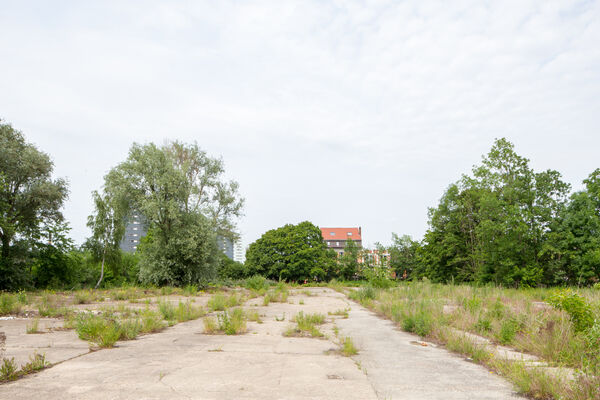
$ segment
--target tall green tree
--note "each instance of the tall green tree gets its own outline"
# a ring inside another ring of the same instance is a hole
[[[133,144],[127,159],[115,167],[106,175],[102,198],[119,218],[109,218],[111,223],[100,223],[111,215],[101,216],[98,207],[92,219],[100,228],[116,224],[114,230],[120,232],[127,219],[124,215],[130,215],[133,210],[141,211],[149,226],[149,233],[138,250],[140,254],[139,277],[145,283],[180,285],[199,282],[215,277],[218,260],[216,234],[235,238],[235,221],[241,214],[243,200],[238,192],[238,183],[231,181],[227,182],[223,180],[224,169],[222,160],[209,157],[194,144],[190,145],[177,142],[170,142],[161,147],[151,143],[145,145]],[[116,211],[120,206],[124,211]]]
[[[450,186],[442,198],[438,207],[430,210],[429,227],[421,252],[425,265],[419,269],[426,276],[439,282],[448,280],[490,282],[511,286],[536,286],[549,280],[549,254],[546,250],[546,245],[551,238],[559,217],[566,207],[570,186],[562,181],[559,173],[551,170],[536,173],[529,166],[529,161],[515,153],[513,144],[504,139],[498,139],[480,165],[473,168],[473,176],[463,176],[460,181]]]
[[[358,276],[359,270],[359,262],[360,248],[353,239],[347,239],[344,247],[344,251],[342,255],[339,260],[339,271],[338,273],[340,277],[346,280],[350,280],[354,279]]]
[[[63,218],[60,210],[68,195],[67,182],[63,179],[52,179],[53,164],[49,156],[26,141],[22,133],[16,130],[9,124],[0,122],[0,257],[0,289],[13,288],[23,285],[27,278],[24,269],[25,264],[23,257],[17,257],[14,250],[21,249],[27,253],[31,247],[31,242],[39,240],[44,227],[62,222]]]
[[[335,264],[335,252],[327,248],[326,244],[318,227],[306,221],[296,225],[288,224],[282,227],[268,231],[262,235],[259,239],[250,245],[246,253],[246,265],[249,275],[257,274],[272,279],[294,281],[311,280],[315,278],[322,280],[330,278]]]
[[[418,269],[419,261],[418,256],[419,242],[415,241],[408,235],[404,235],[400,236],[392,232],[392,244],[388,249],[390,256],[390,266],[396,274],[396,277],[400,279],[409,279],[413,277],[413,272]]]
[[[102,195],[95,191],[92,193],[95,209],[95,213],[88,217],[88,225],[92,230],[93,238],[99,246],[100,257],[101,261],[101,271],[100,276],[95,286],[98,289],[104,277],[105,267],[105,263],[108,256],[114,259],[120,251],[119,246],[125,231],[123,222],[127,216],[128,208],[122,197],[114,196],[110,196],[107,192]]]

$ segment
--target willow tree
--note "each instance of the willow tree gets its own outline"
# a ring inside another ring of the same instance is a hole
[[[124,217],[115,219],[116,224],[125,225],[128,216],[135,210],[143,214],[148,224],[148,233],[138,248],[140,255],[140,280],[145,283],[179,285],[195,283],[214,277],[218,263],[217,234],[234,237],[237,218],[241,215],[243,200],[238,192],[238,183],[231,181],[227,182],[223,178],[224,170],[223,161],[209,156],[195,144],[186,144],[179,142],[171,142],[159,147],[152,143],[144,145],[133,144],[126,160],[115,167],[106,175],[103,194],[112,206],[125,205]]]

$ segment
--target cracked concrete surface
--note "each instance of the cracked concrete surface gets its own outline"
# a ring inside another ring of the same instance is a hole
[[[263,317],[264,324],[250,322],[248,334],[236,336],[204,335],[202,319],[177,325],[157,334],[142,336],[136,340],[118,343],[118,347],[85,354],[18,381],[0,386],[0,398],[21,399],[37,398],[50,399],[348,399],[511,399],[516,397],[509,384],[485,369],[439,348],[416,346],[410,343],[417,337],[396,330],[390,322],[383,320],[330,289],[311,288],[311,297],[297,292],[289,298],[289,303],[273,303],[263,308],[261,298],[248,301],[246,307],[256,308]],[[307,313],[320,312],[325,314],[351,306],[349,319],[328,316],[330,322],[321,329],[330,337],[326,339],[284,337],[282,333],[291,325],[289,319],[299,311]],[[329,350],[337,348],[337,340],[333,334],[333,322],[339,327],[342,335],[353,337],[361,353],[353,358],[344,357]],[[275,320],[285,314],[285,322]]]

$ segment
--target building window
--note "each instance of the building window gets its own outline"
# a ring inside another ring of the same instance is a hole
[[[335,236],[335,232],[330,232],[331,237],[332,236]]]
[[[138,230],[138,227],[133,227],[133,230]]]
[[[347,234],[348,236],[352,236],[352,232],[348,232]]]

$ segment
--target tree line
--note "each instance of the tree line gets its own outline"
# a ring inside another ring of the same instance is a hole
[[[196,145],[172,141],[162,146],[134,144],[130,150],[127,159],[110,170],[101,189],[93,192],[94,210],[87,222],[93,234],[78,248],[69,237],[70,229],[61,211],[68,196],[67,180],[52,178],[53,166],[50,156],[26,141],[24,135],[9,124],[0,122],[0,290],[43,288],[70,288],[108,284],[184,285],[205,283],[218,277],[220,269],[232,268],[231,264],[217,247],[217,236],[235,239],[236,220],[242,213],[244,199],[240,196],[237,182],[224,180],[224,165],[221,159],[211,157]],[[148,223],[148,230],[134,255],[119,250],[126,226],[134,212],[140,212]]]
[[[78,248],[69,237],[69,227],[60,211],[68,195],[67,180],[52,177],[53,165],[49,156],[26,141],[21,132],[0,120],[0,290],[40,288],[67,288],[128,284],[161,285],[202,285],[217,279],[239,279],[257,274],[272,279],[293,281],[343,279],[387,280],[391,268],[398,279],[428,279],[438,282],[467,282],[508,286],[589,285],[598,282],[600,275],[600,168],[584,179],[584,190],[571,194],[571,186],[554,170],[536,172],[529,166],[529,161],[515,152],[514,145],[505,139],[496,140],[490,151],[473,170],[448,187],[436,207],[429,209],[427,231],[421,241],[393,234],[391,247],[378,246],[380,252],[390,253],[390,259],[376,265],[367,259],[353,241],[348,241],[343,255],[339,257],[327,247],[318,227],[307,221],[270,230],[248,247],[245,265],[229,260],[217,246],[217,236],[236,239],[236,221],[242,214],[244,201],[236,181],[225,181],[223,160],[209,156],[196,145],[172,141],[160,146],[153,144],[133,144],[126,159],[106,173],[102,187],[92,193],[94,209],[87,222],[93,234]],[[119,250],[126,226],[134,212],[146,217],[148,231],[133,255]]]
[[[600,168],[593,171],[584,182],[584,190],[570,194],[570,185],[562,180],[559,172],[552,170],[537,172],[530,167],[529,160],[517,154],[512,143],[503,138],[495,141],[489,153],[483,157],[481,164],[474,167],[470,175],[465,175],[447,188],[437,206],[428,211],[428,230],[421,241],[416,241],[407,236],[394,236],[391,248],[392,266],[400,274],[406,273],[409,279],[420,279],[424,277],[437,282],[471,282],[481,284],[491,283],[510,287],[523,286],[531,287],[557,285],[593,285],[600,279]]]

